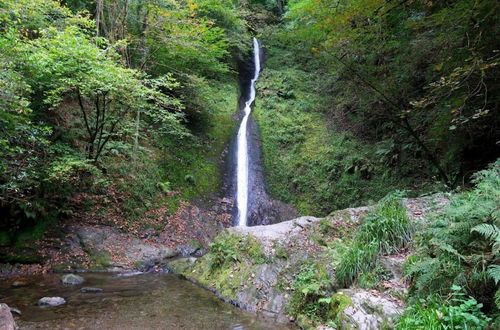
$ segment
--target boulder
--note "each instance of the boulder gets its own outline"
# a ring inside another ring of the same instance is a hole
[[[198,249],[197,247],[190,245],[181,245],[177,246],[176,250],[182,258],[183,257],[188,257],[194,254]]]
[[[73,274],[66,274],[61,278],[61,282],[65,285],[71,286],[83,284],[82,283],[85,281],[83,277]]]
[[[66,303],[66,301],[64,298],[60,297],[43,297],[37,302],[38,306],[43,306],[41,307],[48,306],[56,306],[61,305]]]
[[[343,327],[348,328],[352,328],[362,330],[376,330],[384,327],[393,328],[394,322],[404,311],[404,303],[390,296],[378,292],[374,290],[350,289],[346,289],[338,292],[338,293],[350,298],[351,304],[343,309],[341,317]]]
[[[106,263],[99,266],[107,270],[125,270],[138,269],[146,272],[156,265],[161,264],[165,264],[167,260],[176,256],[180,253],[173,249],[160,244],[149,243],[126,234],[120,233],[116,228],[106,227],[78,227],[73,230],[77,233],[83,249],[91,254],[96,253],[101,254],[107,257]],[[113,257],[109,257],[112,251]]]
[[[13,330],[17,329],[14,319],[10,310],[9,306],[1,302],[0,307],[0,330]]]

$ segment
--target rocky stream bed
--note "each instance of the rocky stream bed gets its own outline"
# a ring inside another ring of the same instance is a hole
[[[287,309],[294,293],[293,283],[305,265],[315,265],[330,282],[335,283],[334,256],[325,253],[325,246],[338,241],[358,228],[371,207],[362,207],[337,211],[324,218],[302,217],[268,226],[232,227],[221,231],[215,238],[209,250],[206,245],[193,243],[173,246],[162,243],[162,234],[141,239],[106,226],[70,226],[60,244],[63,251],[70,251],[75,257],[72,263],[64,262],[76,276],[63,275],[65,268],[42,274],[21,273],[19,267],[3,268],[3,279],[0,285],[0,302],[8,304],[20,329],[118,329],[290,329],[297,324],[308,328],[307,321],[292,317]],[[333,309],[340,328],[353,329],[377,329],[391,325],[394,319],[404,311],[407,285],[402,276],[402,267],[408,253],[395,255],[380,256],[379,264],[384,266],[387,277],[376,289],[364,289],[356,286],[334,289],[330,293],[336,304]],[[404,205],[411,220],[418,221],[433,208],[448,203],[445,198],[406,199]],[[77,256],[81,253],[99,260],[100,272],[83,272]],[[3,305],[0,329],[12,329],[2,323],[8,323],[11,313]],[[216,254],[222,250],[226,260],[218,260]]]

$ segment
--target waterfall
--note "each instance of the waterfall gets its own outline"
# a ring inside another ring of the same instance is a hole
[[[238,226],[247,226],[248,196],[248,184],[249,180],[248,167],[249,169],[247,131],[248,121],[251,111],[251,107],[256,95],[255,84],[259,76],[260,70],[260,47],[257,39],[253,37],[254,55],[254,63],[255,67],[254,76],[251,81],[249,99],[245,102],[244,115],[239,128],[237,138],[237,190]]]

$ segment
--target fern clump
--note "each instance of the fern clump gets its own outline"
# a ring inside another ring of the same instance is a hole
[[[462,193],[452,198],[450,204],[441,212],[431,218],[426,227],[420,233],[417,238],[417,252],[410,259],[407,267],[408,273],[414,282],[412,288],[415,294],[425,296],[434,293],[445,295],[449,293],[453,285],[459,285],[467,289],[469,294],[485,304],[488,309],[494,307],[494,295],[499,296],[498,289],[498,283],[500,279],[500,256],[499,252],[500,244],[500,159],[488,169],[476,174],[474,180],[476,186],[474,190]]]

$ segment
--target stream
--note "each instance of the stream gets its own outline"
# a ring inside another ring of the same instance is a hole
[[[60,281],[60,275],[54,274],[25,278],[29,285],[21,287],[12,287],[9,281],[0,282],[0,301],[18,309],[22,312],[22,316],[15,319],[20,329],[292,329],[291,325],[278,324],[254,313],[246,312],[220,300],[213,294],[185,280],[180,279],[171,274],[142,274],[128,277],[107,273],[82,273],[86,281],[83,285],[71,287],[64,286]],[[66,299],[67,304],[54,307],[37,307],[36,302],[44,296],[59,296]],[[96,287],[104,290],[98,293],[80,293],[81,287]]]

